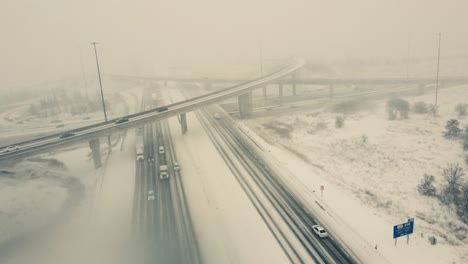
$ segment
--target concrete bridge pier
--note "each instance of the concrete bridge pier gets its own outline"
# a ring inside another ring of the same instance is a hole
[[[329,84],[329,98],[332,99],[333,99],[334,95],[334,86],[333,84]]]
[[[180,116],[179,123],[180,121],[182,134],[186,134],[187,130],[188,130],[187,123],[186,113],[182,113]]]
[[[281,107],[283,104],[283,83],[281,82],[280,81],[278,86],[279,90],[279,100]]]
[[[100,152],[100,140],[98,139],[94,139],[90,141],[89,140],[89,145],[92,152],[93,161],[94,161],[95,168],[100,168],[102,165],[101,155]]]
[[[251,116],[253,109],[253,101],[252,92],[248,92],[248,93],[240,95],[238,98],[239,109],[240,117],[243,118],[247,118]]]

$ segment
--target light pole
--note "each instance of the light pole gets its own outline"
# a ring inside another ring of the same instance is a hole
[[[439,74],[440,56],[440,51],[441,37],[441,33],[439,32],[438,50],[437,68],[436,86],[435,101],[435,111],[437,111],[437,101],[438,97],[439,79]]]
[[[410,56],[410,33],[408,33],[407,46],[407,53],[406,70],[406,76],[407,86],[409,86],[409,72]]]
[[[96,46],[97,42],[92,42],[91,45],[93,45],[94,49],[97,67],[99,83],[100,87],[101,96],[104,114],[105,119],[106,123],[108,121],[107,116],[105,103],[102,86],[99,63],[98,58]],[[112,151],[111,140],[110,136],[108,136],[109,152],[109,153]]]

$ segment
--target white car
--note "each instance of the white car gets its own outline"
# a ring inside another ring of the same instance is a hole
[[[148,195],[147,199],[148,201],[153,200],[155,200],[155,194],[154,190],[150,190],[149,192],[148,190]]]
[[[160,146],[159,149],[159,154],[164,154],[165,153],[164,146]]]
[[[322,238],[327,237],[328,237],[328,233],[326,232],[324,228],[319,225],[314,225],[313,224],[312,229],[318,236]]]
[[[215,119],[221,119],[221,116],[217,113],[214,114]]]
[[[180,172],[180,168],[178,163],[176,162],[174,162],[174,171],[178,172],[179,170]]]
[[[9,152],[16,151],[20,149],[18,146],[7,146],[9,147],[5,148],[5,152]]]

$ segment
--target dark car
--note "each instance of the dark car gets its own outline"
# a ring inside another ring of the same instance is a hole
[[[62,134],[61,133],[60,138],[66,138],[71,137],[75,135],[75,133],[71,132],[66,132]]]
[[[169,109],[166,107],[161,107],[156,110],[159,112],[167,111]]]
[[[125,123],[123,122],[127,122],[130,120],[126,117],[122,117],[124,118],[120,118],[115,121],[116,124]]]
[[[55,126],[57,127],[55,128],[60,128],[66,126],[63,124],[59,124]]]

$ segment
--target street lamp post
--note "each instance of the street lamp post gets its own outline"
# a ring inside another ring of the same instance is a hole
[[[99,83],[100,87],[101,96],[104,114],[105,119],[106,123],[108,121],[107,116],[105,103],[103,91],[102,86],[102,82],[101,77],[99,64],[96,46],[97,42],[92,42],[91,45],[93,45],[94,49],[97,67]],[[112,151],[111,140],[110,136],[108,136],[109,152],[109,153]]]
[[[437,111],[437,101],[438,97],[439,79],[439,75],[440,57],[440,50],[441,38],[441,34],[439,31],[438,38],[438,51],[437,64],[437,68],[436,85],[435,102],[435,111]]]

